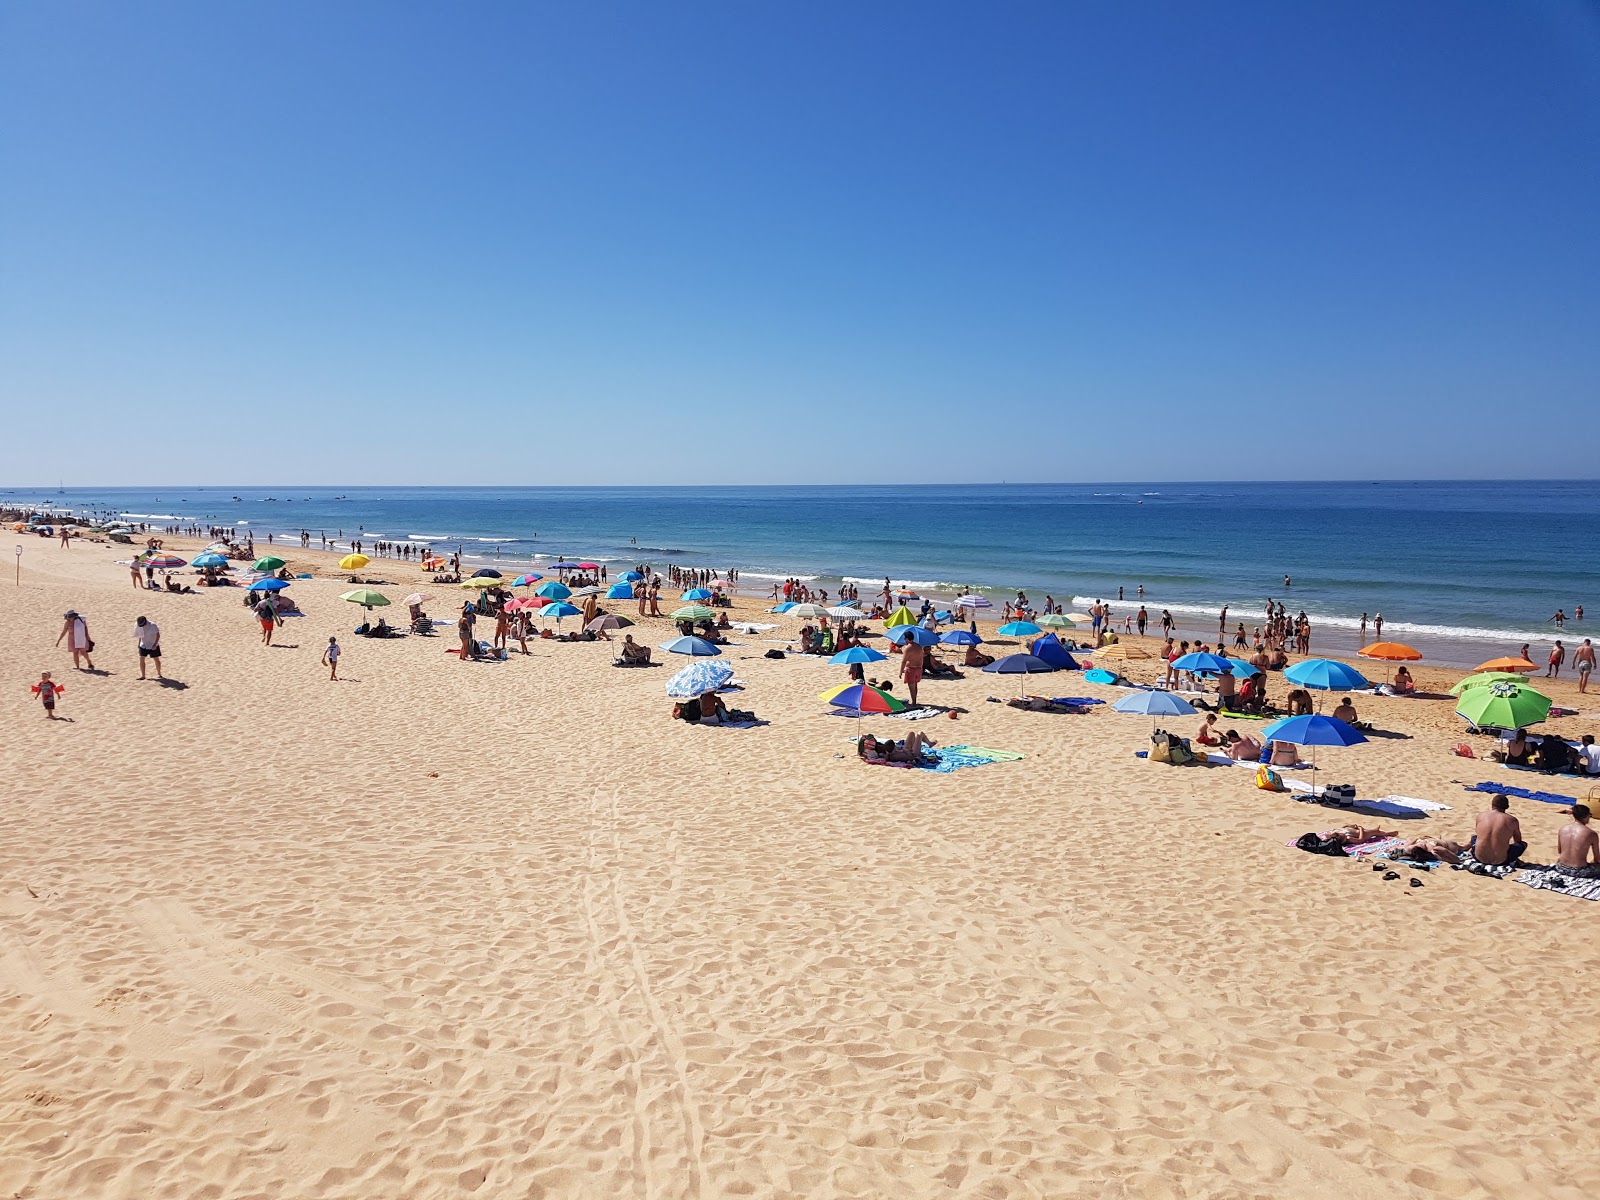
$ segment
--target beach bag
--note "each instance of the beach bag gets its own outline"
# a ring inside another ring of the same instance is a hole
[[[1344,856],[1344,846],[1338,839],[1331,837],[1325,838],[1314,832],[1307,832],[1297,839],[1295,845],[1300,849],[1311,853],[1335,856]]]
[[[1173,765],[1185,765],[1193,761],[1195,756],[1186,742],[1178,739],[1172,739],[1169,743],[1169,754],[1168,761]]]
[[[1465,743],[1458,743],[1453,749],[1453,753],[1459,757],[1468,758],[1476,758],[1471,746]]]
[[[764,657],[768,659],[784,659],[786,656],[784,650],[774,649],[770,649],[764,653]]]
[[[1256,785],[1258,789],[1276,792],[1281,792],[1285,790],[1281,778],[1277,772],[1269,766],[1258,766]]]

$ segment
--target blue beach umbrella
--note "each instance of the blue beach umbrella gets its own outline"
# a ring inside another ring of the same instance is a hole
[[[725,662],[692,662],[671,677],[665,684],[666,695],[680,699],[692,699],[716,690],[730,681],[734,675],[734,669]]]
[[[643,581],[644,577],[640,572],[630,570],[622,573],[619,577],[622,581],[630,583]]]
[[[1138,692],[1117,700],[1112,706],[1114,711],[1155,717],[1194,715],[1197,711],[1194,706],[1181,697],[1162,691]]]
[[[607,599],[632,599],[634,595],[631,583],[617,583],[608,588],[605,594]]]
[[[1263,674],[1261,669],[1246,661],[1230,657],[1229,661],[1233,668],[1233,673],[1236,678],[1242,679],[1250,676]]]
[[[1040,635],[1045,631],[1036,624],[1030,621],[1014,621],[1000,626],[996,632],[1000,635],[1010,637],[1028,637]]]
[[[539,617],[556,617],[559,626],[560,619],[567,616],[579,615],[580,610],[574,606],[563,601],[558,601],[535,610]]]
[[[499,579],[503,578],[502,573],[497,570],[490,568],[482,568],[473,572],[471,578],[486,578]]]
[[[536,588],[534,594],[543,597],[558,601],[565,600],[572,595],[571,589],[556,581],[547,581]]]
[[[195,557],[190,565],[203,568],[208,567],[224,567],[228,565],[228,559],[221,555],[211,552],[206,552]]]
[[[1346,746],[1369,741],[1363,734],[1345,722],[1318,714],[1284,718],[1270,723],[1261,730],[1262,741],[1280,741],[1313,748],[1312,769],[1315,770],[1315,747],[1321,745]]]
[[[685,600],[695,601],[708,600],[712,598],[714,593],[708,589],[700,587],[696,587],[683,592],[681,598]]]
[[[692,656],[718,656],[722,653],[717,646],[701,637],[675,637],[659,647],[667,652]]]
[[[579,570],[580,564],[561,561],[546,565],[548,569],[560,571],[569,570]]]
[[[982,668],[985,673],[1047,673],[1056,670],[1049,663],[1031,654],[1018,653],[1005,656]]]
[[[1228,658],[1209,653],[1197,652],[1180,656],[1171,663],[1173,670],[1188,672],[1194,674],[1216,674],[1225,669],[1232,670],[1233,664]]]
[[[1360,672],[1343,663],[1325,659],[1311,659],[1290,666],[1283,674],[1286,679],[1300,686],[1321,690],[1354,690],[1370,688],[1371,684]]]
[[[791,609],[795,607],[795,602],[786,601],[775,606],[768,611],[777,614],[786,613]]]
[[[887,630],[886,633],[890,640],[902,646],[907,640],[922,646],[931,646],[939,643],[941,637],[935,632],[917,625],[902,625]]]
[[[953,630],[940,635],[940,642],[947,645],[966,646],[982,644],[984,639],[975,633],[964,630]]]
[[[869,647],[858,646],[851,647],[832,656],[828,661],[830,665],[845,665],[886,660],[885,655]]]
[[[264,578],[251,584],[247,590],[262,592],[274,592],[283,590],[290,586],[289,582],[273,578]]]

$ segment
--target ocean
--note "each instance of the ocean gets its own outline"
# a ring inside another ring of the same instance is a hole
[[[1136,610],[1140,584],[1154,624],[1162,607],[1175,614],[1181,634],[1214,638],[1221,605],[1253,629],[1270,595],[1314,623],[1313,650],[1353,650],[1361,614],[1384,614],[1386,639],[1408,641],[1437,662],[1466,666],[1532,642],[1538,655],[1557,636],[1571,645],[1596,618],[1557,631],[1548,618],[1600,596],[1600,482],[1201,483],[785,487],[483,487],[0,489],[0,504],[111,513],[157,525],[182,522],[250,528],[259,544],[268,532],[425,543],[479,560],[516,565],[565,558],[604,562],[619,570],[638,563],[741,569],[743,590],[761,592],[791,574],[836,594],[841,580],[859,584],[864,598],[880,589],[884,578],[936,597],[975,587],[1000,600],[1022,588],[1036,603],[1048,593],[1072,609],[1104,597],[1119,615]]]

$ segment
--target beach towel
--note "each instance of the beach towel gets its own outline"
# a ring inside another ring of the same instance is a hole
[[[1429,812],[1451,811],[1451,806],[1428,800],[1392,795],[1384,797],[1360,799],[1338,807],[1345,808],[1367,809],[1376,813],[1408,819],[1418,818]],[[1284,782],[1288,790],[1301,800],[1313,800],[1320,799],[1325,789],[1312,785],[1300,780],[1289,779]]]
[[[1600,900],[1600,879],[1577,879],[1552,868],[1522,870],[1515,881],[1537,889],[1563,893],[1574,897],[1593,901]]]
[[[1081,707],[1090,707],[1098,705],[1102,705],[1106,702],[1098,698],[1084,697],[1060,697],[1051,699],[1052,703]]]
[[[1470,851],[1463,855],[1453,869],[1467,872],[1476,875],[1501,879],[1507,879],[1523,868],[1519,865],[1490,865],[1479,862]]]
[[[1024,759],[1024,755],[1019,753],[971,746],[956,746],[936,749],[933,753],[936,760],[929,769],[939,773],[947,773],[967,767],[974,767]]]
[[[1476,784],[1463,786],[1467,791],[1506,795],[1559,805],[1570,806],[1578,802],[1575,797],[1560,794],[1531,790],[1488,782],[1480,782]]]

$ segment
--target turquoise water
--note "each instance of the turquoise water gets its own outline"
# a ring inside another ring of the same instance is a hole
[[[0,501],[129,514],[133,520],[237,525],[263,535],[303,529],[340,538],[420,542],[511,563],[579,557],[623,567],[641,562],[741,569],[746,590],[766,589],[775,579],[798,574],[835,593],[842,578],[875,592],[885,577],[938,596],[967,587],[991,589],[996,600],[1018,588],[1080,606],[1103,596],[1120,612],[1132,610],[1140,583],[1153,614],[1168,607],[1188,633],[1214,635],[1221,603],[1251,626],[1270,595],[1311,614],[1323,650],[1351,644],[1361,613],[1384,613],[1386,637],[1411,641],[1446,661],[1464,662],[1584,633],[1578,624],[1558,635],[1546,618],[1600,598],[1600,482],[1203,483],[717,488],[435,488],[65,489],[0,491]]]

